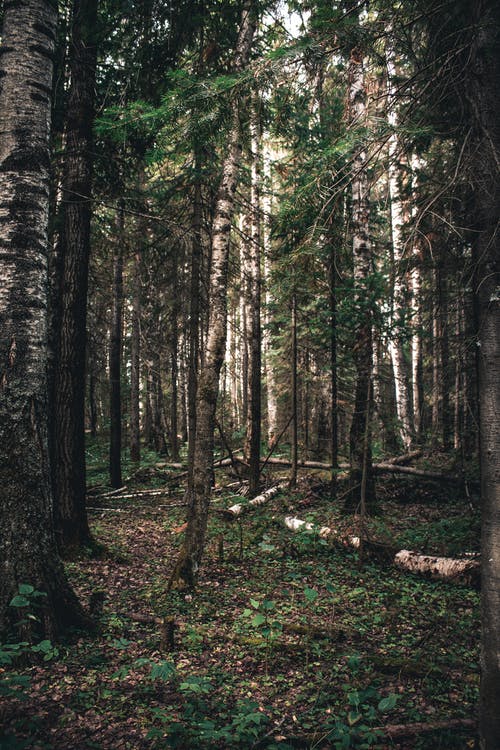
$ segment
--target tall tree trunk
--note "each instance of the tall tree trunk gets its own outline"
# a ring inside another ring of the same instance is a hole
[[[337,362],[337,275],[336,260],[337,256],[335,240],[332,240],[329,262],[329,297],[330,319],[330,364],[331,396],[330,408],[331,418],[331,433],[330,450],[332,469],[330,480],[330,485],[332,498],[336,496],[337,484],[338,460],[339,443],[338,428],[338,385]]]
[[[440,297],[439,292],[439,283],[437,270],[433,268],[432,275],[433,296],[432,305],[432,340],[431,344],[432,366],[432,408],[431,415],[432,441],[434,445],[438,445],[441,422],[441,406],[440,402],[441,388],[441,368],[439,340],[440,331],[439,318],[440,313],[439,302]]]
[[[122,418],[121,385],[122,332],[123,326],[123,245],[124,219],[123,208],[119,207],[117,219],[118,227],[118,236],[114,246],[112,299],[113,299],[110,339],[109,364],[110,392],[110,438],[109,461],[110,484],[114,488],[122,487],[121,451],[122,439],[121,422]]]
[[[476,195],[476,213],[477,231],[474,252],[476,264],[475,291],[479,316],[478,345],[479,394],[480,402],[480,450],[482,517],[482,635],[480,709],[480,746],[482,750],[494,750],[500,746],[500,712],[497,705],[500,692],[500,549],[500,245],[499,223],[500,219],[500,8],[496,0],[480,0],[470,4],[471,21],[475,26],[469,94],[474,119],[475,143],[472,177]]]
[[[412,320],[411,325],[411,336],[410,341],[411,363],[412,401],[413,407],[414,432],[417,440],[421,438],[423,400],[422,391],[422,318],[421,295],[422,290],[421,269],[421,254],[417,241],[413,238],[412,266],[410,277],[410,286],[411,290],[410,303]]]
[[[369,234],[369,188],[367,170],[367,154],[365,144],[361,143],[356,150],[353,159],[351,183],[352,194],[353,265],[354,287],[354,300],[356,319],[355,341],[353,355],[356,372],[355,403],[350,432],[350,492],[347,498],[346,507],[351,510],[359,508],[362,484],[364,491],[364,502],[367,512],[371,510],[375,497],[375,488],[372,469],[369,423],[370,385],[372,379],[373,361],[372,313],[370,306],[366,304],[366,297],[369,292],[369,281],[372,269],[371,244]],[[366,118],[366,97],[362,54],[358,49],[354,49],[351,54],[349,65],[349,116],[351,127],[358,128],[364,127]]]
[[[261,321],[260,317],[261,299],[261,234],[260,185],[261,179],[260,156],[260,125],[259,100],[257,94],[252,94],[250,122],[251,156],[251,230],[249,268],[250,276],[248,281],[249,297],[249,397],[247,440],[249,448],[249,496],[258,495],[260,476],[261,407]]]
[[[404,258],[404,245],[402,233],[403,217],[403,209],[400,185],[400,147],[397,132],[398,121],[394,82],[396,71],[393,50],[388,46],[386,57],[388,79],[387,84],[387,118],[391,130],[388,143],[388,155],[389,159],[388,172],[391,228],[393,257],[393,289],[389,348],[394,374],[396,401],[396,409],[399,425],[400,438],[406,451],[410,449],[412,440],[412,427],[410,417],[410,401],[407,382],[406,365],[403,346],[403,338],[405,331],[404,312],[406,308],[405,287],[403,270]]]
[[[225,351],[227,308],[227,285],[230,233],[241,154],[239,118],[239,100],[236,96],[232,109],[232,119],[226,154],[223,164],[212,229],[212,244],[208,325],[203,368],[200,374],[197,393],[197,421],[192,484],[188,488],[189,507],[185,540],[170,582],[171,587],[191,587],[195,585],[204,548],[211,490],[214,444],[214,432],[220,372]],[[242,71],[248,62],[255,29],[254,9],[251,1],[243,5],[241,24],[235,54],[234,71]]]
[[[200,153],[195,151],[195,174],[192,225],[193,229],[191,252],[189,310],[189,327],[188,331],[189,343],[188,398],[188,470],[189,476],[188,485],[192,485],[193,480],[194,456],[196,429],[196,399],[198,375],[201,311],[200,301],[201,297],[201,283],[200,275],[203,251],[202,240],[202,222],[203,218],[202,205],[201,177],[200,173],[201,165]]]
[[[278,411],[276,391],[276,382],[273,364],[271,360],[271,338],[269,328],[271,317],[270,309],[273,301],[270,288],[271,284],[271,270],[270,253],[271,249],[270,232],[270,222],[272,211],[272,195],[273,187],[272,182],[271,163],[272,153],[271,149],[265,149],[263,163],[264,161],[265,189],[263,200],[263,220],[262,225],[263,235],[265,301],[265,325],[263,333],[263,345],[265,357],[265,368],[267,403],[267,441],[270,448],[274,447],[274,442],[278,434]]]
[[[67,625],[84,625],[87,620],[65,576],[63,567],[57,555],[54,531],[47,428],[48,398],[47,369],[47,278],[49,179],[49,145],[53,59],[56,24],[56,10],[53,4],[44,0],[28,0],[4,5],[0,70],[0,193],[0,273],[2,280],[0,288],[0,539],[0,634],[7,635],[11,629],[34,630],[52,639]],[[9,603],[21,584],[29,584],[47,594],[40,605],[38,622],[20,626],[18,613]]]
[[[178,396],[179,346],[179,296],[180,292],[179,287],[178,269],[179,259],[175,253],[172,259],[173,266],[171,275],[172,283],[172,303],[170,317],[170,370],[171,390],[170,413],[170,435],[171,457],[174,462],[179,460],[178,416]]]
[[[93,139],[92,132],[95,98],[96,49],[94,41],[97,14],[97,0],[74,0],[71,26],[70,69],[71,81],[66,119],[66,141],[60,210],[60,233],[57,251],[62,268],[61,287],[60,317],[56,339],[54,392],[53,478],[55,527],[59,550],[66,555],[72,555],[91,539],[85,504],[85,387],[87,298],[90,249],[91,201],[93,156]]]
[[[291,467],[289,484],[290,488],[295,488],[297,481],[298,459],[298,395],[297,372],[297,302],[296,293],[293,291],[291,303]]]
[[[141,251],[136,250],[133,257],[132,280],[132,313],[130,347],[130,436],[129,440],[131,461],[139,464],[141,459],[140,442],[140,364],[141,342]]]

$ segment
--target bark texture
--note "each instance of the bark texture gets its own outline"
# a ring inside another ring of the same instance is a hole
[[[47,408],[48,389],[47,378],[47,273],[49,182],[49,147],[52,74],[56,21],[56,7],[44,0],[27,0],[4,5],[0,73],[0,272],[2,280],[0,287],[0,511],[0,633],[5,634],[20,617],[9,604],[21,584],[29,584],[46,593],[38,612],[39,622],[35,627],[49,637],[54,637],[67,625],[88,622],[65,577],[64,570],[56,552],[48,451]]]
[[[261,232],[260,187],[261,179],[260,156],[260,125],[259,98],[255,93],[252,97],[250,121],[251,153],[251,230],[249,268],[250,266],[250,277],[248,281],[249,299],[249,394],[247,439],[249,450],[249,487],[250,495],[258,494],[260,474],[261,409],[261,320],[260,316],[261,300]]]
[[[117,216],[118,235],[114,250],[113,265],[113,284],[112,291],[113,299],[112,318],[110,330],[109,368],[110,388],[110,439],[109,462],[110,483],[113,488],[118,488],[122,486],[121,454],[122,437],[121,422],[121,374],[123,299],[123,249],[122,244],[124,217],[122,208],[120,208]]]
[[[480,450],[482,517],[482,637],[480,709],[480,745],[483,750],[493,750],[500,747],[500,714],[498,702],[500,690],[500,399],[500,106],[500,8],[496,0],[481,0],[470,5],[471,20],[475,25],[469,95],[474,117],[476,148],[474,153],[473,176],[476,195],[476,218],[478,232],[474,250],[476,263],[475,292],[479,310],[478,361],[480,412]]]
[[[356,371],[355,401],[350,433],[350,477],[351,489],[346,505],[349,510],[356,509],[363,501],[361,490],[364,486],[364,500],[368,509],[375,499],[375,489],[373,479],[369,428],[373,358],[372,314],[369,298],[369,279],[372,269],[371,246],[369,231],[369,187],[367,171],[367,151],[361,134],[353,157],[352,176],[351,180],[352,194],[353,268],[356,329],[353,355]],[[355,48],[351,54],[349,65],[349,118],[351,126],[360,130],[364,127],[366,118],[366,96],[362,53]]]
[[[390,129],[388,146],[389,158],[388,175],[390,199],[390,212],[393,258],[393,294],[391,316],[391,330],[389,342],[389,351],[393,367],[396,399],[396,408],[401,440],[406,451],[410,448],[412,440],[412,429],[410,417],[410,403],[403,346],[403,336],[405,332],[404,313],[406,307],[404,275],[404,244],[402,231],[403,221],[403,209],[400,185],[400,146],[397,132],[398,120],[394,81],[396,74],[394,52],[389,44],[386,54],[388,101],[388,122]]]
[[[72,14],[70,65],[71,81],[66,119],[66,141],[60,213],[60,233],[57,250],[61,272],[61,296],[60,307],[56,302],[54,310],[60,310],[60,319],[56,323],[54,395],[53,476],[55,529],[59,548],[65,555],[71,554],[91,540],[85,506],[85,436],[84,432],[87,298],[90,247],[91,199],[93,154],[92,122],[94,117],[96,48],[92,41],[97,17],[97,0],[74,0]]]
[[[170,582],[173,587],[182,588],[195,586],[204,548],[211,491],[215,418],[219,387],[219,376],[225,352],[227,321],[227,285],[230,233],[241,154],[239,115],[239,101],[236,95],[232,109],[232,119],[216,204],[212,229],[212,250],[208,315],[208,329],[204,347],[203,367],[198,381],[197,396],[197,416],[192,481],[188,489],[188,515],[185,541]],[[234,71],[241,71],[248,62],[255,29],[255,20],[252,4],[248,2],[243,6],[240,30],[236,49]]]

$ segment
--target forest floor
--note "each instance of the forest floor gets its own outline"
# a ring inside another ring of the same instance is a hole
[[[105,594],[98,636],[78,633],[61,645],[44,644],[34,659],[3,665],[0,717],[0,748],[138,750],[145,748],[354,748],[456,750],[475,747],[475,729],[466,723],[475,717],[479,684],[479,593],[468,585],[431,581],[396,569],[388,562],[367,559],[361,565],[357,551],[331,544],[310,533],[291,534],[282,523],[288,513],[316,523],[345,526],[352,518],[343,516],[332,502],[320,472],[303,479],[294,493],[285,492],[230,523],[217,511],[237,501],[222,486],[228,477],[216,472],[221,489],[215,496],[199,587],[193,596],[165,591],[180,542],[185,514],[182,480],[165,482],[166,471],[151,480],[146,473],[128,488],[160,487],[165,494],[130,498],[92,496],[89,501],[92,532],[104,551],[66,564],[70,579],[85,604],[98,592]],[[478,549],[478,509],[447,486],[406,477],[378,478],[379,514],[370,523],[370,534],[382,541],[435,554],[455,555]]]

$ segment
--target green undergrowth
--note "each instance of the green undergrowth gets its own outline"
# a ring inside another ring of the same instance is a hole
[[[449,719],[474,717],[478,696],[478,592],[466,586],[425,580],[397,570],[387,562],[367,559],[360,565],[356,550],[328,544],[312,533],[291,534],[282,523],[286,513],[320,524],[351,525],[317,484],[303,483],[293,495],[286,493],[230,524],[212,512],[204,561],[196,594],[167,593],[166,584],[182,539],[183,507],[155,507],[158,501],[121,503],[119,512],[91,513],[92,533],[110,554],[70,562],[67,572],[82,599],[88,602],[96,591],[105,592],[98,637],[81,634],[50,652],[32,653],[28,663],[16,662],[15,655],[1,667],[21,695],[8,695],[0,714],[5,727],[1,748],[298,748],[394,748],[427,750],[473,748],[474,732],[445,729],[390,741],[384,734],[385,725],[423,723],[431,726]],[[381,503],[381,513],[368,528],[376,539],[450,555],[477,547],[477,520],[473,511],[459,499],[441,506],[437,497],[424,504],[402,503],[387,491]],[[213,503],[214,511],[235,501],[219,493]]]

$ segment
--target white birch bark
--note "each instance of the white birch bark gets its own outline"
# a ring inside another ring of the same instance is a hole
[[[265,359],[265,366],[267,401],[267,439],[269,447],[273,446],[278,433],[278,412],[275,375],[271,357],[271,340],[269,327],[271,322],[271,308],[273,301],[270,287],[271,275],[271,263],[270,254],[271,250],[270,233],[270,221],[273,209],[272,202],[273,187],[272,180],[272,166],[273,152],[268,141],[264,140],[263,166],[264,170],[263,219],[262,227],[263,233],[264,276],[265,292],[265,308],[264,317],[265,323],[263,333],[263,347]]]
[[[66,579],[62,565],[56,553],[53,520],[53,501],[50,482],[47,424],[48,408],[47,364],[48,360],[47,273],[50,151],[49,147],[53,59],[56,34],[56,7],[46,0],[26,0],[4,5],[0,69],[0,451],[0,638],[11,626],[29,636],[30,623],[19,624],[19,614],[8,604],[20,585],[28,583],[47,594],[35,628],[47,637],[53,637],[68,624],[83,624],[85,617]]]
[[[396,69],[393,51],[389,45],[386,52],[387,78],[387,117],[390,130],[388,145],[388,155],[389,159],[388,170],[389,195],[393,259],[393,294],[390,326],[389,349],[394,375],[397,414],[401,440],[406,450],[410,450],[412,439],[412,428],[410,418],[410,402],[407,381],[406,365],[400,328],[406,304],[405,295],[405,283],[403,270],[404,256],[404,244],[402,231],[403,219],[403,210],[400,186],[400,171],[399,167],[400,145],[397,133],[398,124],[397,101],[394,84]]]

